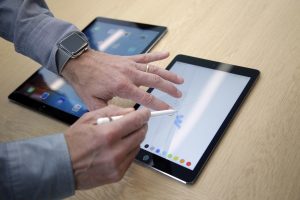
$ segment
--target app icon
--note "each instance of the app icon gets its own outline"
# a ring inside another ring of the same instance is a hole
[[[57,101],[57,104],[61,104],[64,103],[65,99],[64,97],[60,97]]]
[[[176,156],[172,158],[174,159],[172,160],[176,161],[180,158],[177,156]]]
[[[99,31],[100,29],[100,27],[98,26],[96,26],[91,30],[95,31]]]
[[[25,91],[28,93],[33,93],[35,91],[35,87],[32,86],[30,87]]]
[[[144,155],[143,157],[143,161],[148,161],[150,157],[148,156],[150,155]]]
[[[145,35],[141,35],[140,38],[144,40],[148,37]]]
[[[50,94],[47,92],[45,92],[40,95],[40,99],[44,100],[48,98]]]
[[[72,108],[73,113],[74,112],[78,112],[80,110],[82,106],[79,104],[75,104]]]
[[[136,47],[131,47],[129,48],[128,49],[129,54],[130,53],[134,53],[136,51]]]
[[[156,148],[153,146],[152,146],[150,147],[150,151],[152,151]]]

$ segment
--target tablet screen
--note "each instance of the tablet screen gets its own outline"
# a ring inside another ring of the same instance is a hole
[[[82,116],[86,112],[88,112],[87,106],[83,102],[78,96],[71,86],[64,81],[64,79],[49,71],[45,68],[41,68],[23,84],[18,89],[16,92],[22,95],[31,99],[42,103],[75,116],[78,117]]]
[[[83,31],[85,33],[89,40],[90,47],[96,50],[105,52],[116,55],[131,55],[138,54],[145,51],[148,45],[152,43],[161,33],[160,32],[150,28],[143,28],[137,24],[133,24],[131,26],[120,24],[111,23],[104,21],[99,20],[95,20],[91,25]]]
[[[193,171],[195,167],[222,124],[230,111],[243,91],[251,77],[231,73],[224,71],[224,65],[222,71],[176,61],[170,71],[180,74],[185,80],[184,84],[177,86],[183,93],[182,98],[178,99],[172,97],[156,89],[152,90],[153,95],[170,104],[178,113],[172,116],[161,116],[151,118],[148,125],[148,131],[145,139],[140,147],[145,150],[186,168]],[[226,65],[226,66],[230,68],[231,65]]]

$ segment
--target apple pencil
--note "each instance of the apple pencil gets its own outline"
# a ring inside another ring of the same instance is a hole
[[[151,117],[154,117],[164,115],[172,115],[178,111],[171,109],[168,110],[154,111],[151,112]],[[123,117],[123,115],[119,115],[121,116],[114,116],[110,117],[98,118],[97,121],[97,125],[103,124],[113,121],[117,120]]]

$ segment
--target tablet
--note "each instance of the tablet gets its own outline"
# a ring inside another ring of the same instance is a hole
[[[9,99],[33,109],[34,109],[58,119],[69,124],[71,124],[86,112],[88,112],[87,106],[84,103],[77,95],[71,86],[65,82],[62,78],[42,67],[37,71],[15,90],[9,95]],[[83,31],[86,35],[89,41],[90,47],[96,50],[105,52],[116,55],[133,55],[148,52],[159,40],[167,31],[167,27],[139,23],[113,19],[98,17],[91,22]]]
[[[253,85],[259,74],[258,70],[197,58],[182,55],[178,55],[169,65],[167,69],[182,76],[185,80],[184,84],[177,86],[183,93],[182,98],[178,99],[172,97],[156,89],[149,89],[148,92],[170,104],[178,112],[172,116],[160,116],[151,118],[148,124],[148,131],[145,139],[141,145],[141,149],[136,159],[141,163],[156,170],[174,178],[184,183],[193,183],[196,179],[204,165],[234,116],[240,106]],[[142,106],[136,105],[135,108],[138,109]]]
[[[110,54],[119,55],[133,55],[147,52],[164,36],[167,31],[167,28],[163,26],[154,25],[132,22],[100,17],[95,18],[83,31],[88,38],[90,47],[96,50],[105,52]]]

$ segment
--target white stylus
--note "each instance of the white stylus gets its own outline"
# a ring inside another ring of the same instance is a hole
[[[109,117],[99,118],[97,119],[97,123],[98,125],[107,123],[113,121],[117,120],[123,117],[123,115],[119,115],[121,116],[115,116]],[[159,116],[164,115],[172,115],[178,111],[171,109],[168,110],[154,111],[151,112],[151,117]]]

